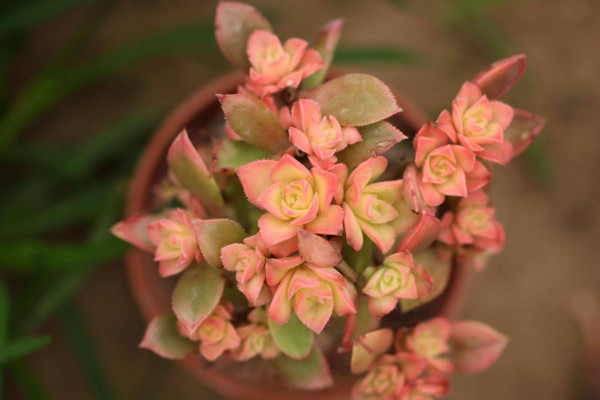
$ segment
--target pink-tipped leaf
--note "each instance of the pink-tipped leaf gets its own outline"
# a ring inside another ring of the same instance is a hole
[[[217,6],[215,22],[217,41],[222,52],[227,59],[247,73],[250,67],[250,63],[246,52],[248,39],[255,30],[263,30],[272,32],[272,27],[263,15],[253,7],[247,4],[236,2],[223,1]]]
[[[205,263],[201,263],[196,265],[188,267],[179,280],[172,294],[172,306],[178,320],[186,327],[189,332],[195,331],[198,327],[213,311],[221,299],[223,293],[225,280],[220,271],[211,267]]]
[[[321,84],[325,79],[329,68],[333,59],[336,48],[340,37],[343,24],[343,19],[336,19],[329,22],[323,27],[318,36],[313,47],[321,56],[325,65],[303,81],[303,88],[314,88]]]
[[[360,337],[353,346],[351,361],[351,369],[352,373],[357,374],[367,371],[374,361],[381,355],[387,352],[390,348],[392,344],[394,335],[392,330],[388,328],[385,328],[370,332]]]
[[[155,247],[148,234],[148,225],[160,218],[159,216],[147,215],[134,215],[124,220],[119,222],[111,227],[110,232],[115,236],[137,247],[142,250],[149,252],[154,252]]]
[[[396,251],[417,251],[425,248],[431,244],[438,236],[441,229],[441,221],[434,216],[428,213],[423,213],[418,223],[408,231],[398,244]]]
[[[492,64],[491,67],[480,73],[473,81],[489,99],[497,99],[510,90],[521,78],[524,72],[526,66],[525,55],[519,54],[498,61]]]
[[[202,204],[215,214],[220,215],[224,204],[220,188],[197,151],[194,147],[189,138],[186,130],[183,130],[176,138],[169,149],[167,156],[167,160],[170,171],[181,185],[199,199]]]
[[[434,248],[430,247],[420,252],[414,253],[414,262],[422,267],[426,271],[433,281],[433,287],[429,293],[424,297],[413,299],[400,299],[401,308],[403,313],[408,312],[434,300],[441,294],[447,286],[450,277],[451,267],[451,261],[449,257],[440,257]]]
[[[140,345],[141,348],[145,348],[152,351],[162,357],[169,359],[181,359],[192,353],[197,352],[198,347],[197,344],[181,335],[176,327],[177,319],[173,313],[168,313],[154,317],[147,327],[144,337]]]
[[[474,321],[460,321],[452,323],[452,332],[450,340],[453,346],[452,361],[457,371],[471,373],[483,371],[492,365],[499,357],[503,351],[508,341],[507,337],[488,326],[482,323]]]
[[[401,110],[389,88],[378,79],[370,75],[355,73],[341,76],[333,79],[316,88],[301,92],[301,97],[312,99],[318,103],[324,115],[333,115],[342,126],[362,126],[372,124],[394,115]]]

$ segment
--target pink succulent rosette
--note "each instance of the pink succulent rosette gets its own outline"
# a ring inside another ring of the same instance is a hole
[[[391,355],[384,355],[379,359],[364,378],[353,387],[352,396],[352,400],[393,400],[398,399],[404,389],[405,381],[405,377],[395,357]]]
[[[280,352],[273,340],[267,325],[267,316],[263,308],[255,308],[249,313],[248,318],[249,324],[241,327],[236,330],[240,339],[240,345],[235,349],[231,353],[232,358],[237,361],[245,361],[258,356],[264,359],[271,359],[276,357]]]
[[[233,309],[231,303],[227,301],[222,301],[215,309],[199,326],[194,332],[188,332],[184,325],[180,322],[178,325],[180,333],[192,340],[196,341],[200,341],[200,352],[204,358],[210,361],[214,361],[227,350],[234,349],[238,347],[240,343],[240,338],[237,333],[235,328],[231,322]]]
[[[476,158],[473,152],[462,146],[448,143],[448,138],[444,131],[429,123],[421,128],[415,138],[416,155],[415,162],[419,170],[419,186],[424,202],[431,206],[438,206],[443,202],[446,196],[466,197],[469,192],[480,188],[486,185],[490,179],[489,173],[486,169]]]
[[[394,204],[402,199],[402,180],[375,182],[386,170],[388,162],[384,157],[378,156],[363,162],[352,172],[346,181],[343,208],[344,206],[344,226],[348,243],[356,250],[360,250],[363,245],[363,233],[367,235],[379,248],[383,253],[387,253],[391,248],[396,238],[397,231],[394,225],[394,220],[399,216]]]
[[[152,242],[156,247],[154,260],[159,262],[159,272],[162,277],[172,276],[181,272],[190,265],[193,261],[200,262],[203,257],[198,245],[195,232],[191,220],[190,214],[186,211],[182,209],[178,209],[169,213],[169,217],[156,220],[148,225],[148,236]]]
[[[265,280],[265,272],[264,268],[266,258],[269,254],[268,248],[262,239],[259,232],[251,237],[246,237],[242,243],[234,243],[226,246],[221,249],[221,259],[225,269],[236,272],[236,277],[238,284],[238,288],[247,298],[250,303],[255,306],[265,305],[270,299],[270,291],[264,286]]]
[[[479,156],[490,161],[505,165],[510,161],[512,154],[512,146],[509,140],[504,137],[504,131],[510,124],[513,118],[514,112],[512,107],[500,101],[488,99],[477,85],[471,82],[464,83],[452,104],[452,115],[444,110],[437,121],[438,125],[448,136],[453,143],[459,143]]]
[[[399,400],[432,400],[444,397],[450,392],[450,384],[448,378],[441,374],[431,374],[417,379],[411,382],[409,382],[405,385],[399,398]]]
[[[269,318],[281,325],[288,321],[293,310],[301,321],[309,328],[317,333],[321,332],[329,320],[334,310],[339,316],[357,312],[354,303],[356,295],[356,289],[342,274],[332,267],[325,268],[306,262],[300,255],[283,258],[267,260],[266,270],[268,283],[274,290],[273,298],[268,310]]]
[[[297,38],[288,39],[283,46],[278,37],[272,33],[262,30],[255,30],[248,40],[247,53],[251,64],[250,73],[250,78],[246,86],[258,95],[263,96],[280,91],[287,87],[297,88],[302,80],[324,66],[324,62],[318,52],[308,48],[308,42]]]
[[[449,342],[452,330],[450,322],[446,318],[438,317],[419,324],[414,329],[409,335],[405,336],[399,331],[397,342],[403,342],[402,347],[410,352],[426,359],[428,371],[435,373],[450,373],[454,370],[451,362],[443,356],[450,351]]]
[[[339,178],[333,173],[314,167],[310,171],[297,160],[286,154],[279,161],[267,160],[256,161],[238,168],[237,173],[248,199],[254,204],[268,211],[258,222],[262,238],[273,254],[280,257],[287,256],[297,250],[297,229],[302,228],[313,233],[327,235],[338,235],[342,234],[343,211],[341,207],[331,203],[338,188]]]
[[[379,317],[389,313],[394,309],[401,298],[412,299],[420,298],[426,296],[433,289],[433,280],[420,264],[415,264],[411,253],[407,251],[392,254],[384,259],[383,265],[377,268],[373,267],[369,267],[364,273],[367,282],[362,292],[370,297],[368,306],[371,313]]]
[[[323,116],[319,106],[316,102],[306,99],[301,99],[292,106],[291,116],[294,126],[289,128],[290,141],[299,149],[308,154],[309,159],[313,165],[328,170],[334,167],[337,160],[335,153],[344,149],[350,144],[356,143],[362,140],[359,131],[354,127],[342,127],[334,116]]]
[[[471,192],[468,197],[460,200],[454,212],[450,211],[446,212],[442,218],[442,230],[438,239],[449,245],[466,246],[471,245],[477,248],[493,251],[497,251],[501,250],[504,244],[505,238],[504,230],[501,224],[494,217],[495,209],[489,205],[489,199],[486,193],[482,190]]]

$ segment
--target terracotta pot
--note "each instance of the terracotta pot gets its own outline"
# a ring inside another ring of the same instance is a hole
[[[167,150],[172,141],[183,127],[187,128],[193,143],[208,139],[204,127],[223,118],[222,112],[215,93],[233,93],[244,78],[241,73],[231,73],[200,89],[184,101],[169,115],[150,140],[140,159],[130,185],[126,205],[126,216],[153,211],[153,187],[165,175]],[[336,385],[328,389],[308,392],[296,390],[283,384],[273,371],[262,371],[259,376],[255,370],[264,368],[266,364],[259,360],[242,363],[218,362],[208,368],[200,355],[193,355],[180,362],[185,368],[207,386],[224,395],[235,399],[256,400],[277,399],[300,400],[309,397],[314,400],[326,400],[347,399],[354,379],[349,373],[349,364],[331,366]],[[150,254],[132,249],[125,258],[131,290],[144,317],[147,322],[157,315],[170,310],[170,294],[175,280],[160,278],[158,269]],[[454,267],[447,288],[438,299],[406,315],[406,321],[420,320],[439,315],[453,317],[461,306],[470,276],[469,269],[462,267]],[[427,119],[421,110],[400,94],[394,93],[404,111],[393,118],[391,122],[406,134],[414,134]],[[335,69],[331,75],[340,75],[343,71]]]

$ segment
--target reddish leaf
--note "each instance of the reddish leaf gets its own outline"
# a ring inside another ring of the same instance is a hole
[[[315,265],[323,267],[333,267],[341,263],[342,257],[340,253],[332,243],[320,236],[309,232],[303,229],[298,229],[298,246],[300,255],[308,262]]]
[[[470,373],[483,371],[493,364],[499,357],[507,344],[508,338],[490,327],[479,322],[473,321],[460,321],[452,323],[452,332],[450,340],[453,346],[452,361],[457,371]]]
[[[319,34],[315,43],[312,47],[320,54],[325,64],[323,67],[304,80],[302,84],[304,88],[312,88],[318,86],[324,81],[333,58],[340,36],[343,22],[340,18],[329,22],[324,26]]]
[[[513,148],[511,157],[514,158],[526,149],[539,134],[545,125],[546,119],[523,110],[518,109],[514,109],[515,112],[511,123],[504,131],[504,137],[509,140]]]
[[[491,67],[479,74],[473,81],[489,99],[497,99],[507,92],[519,81],[523,74],[525,69],[525,56],[522,54],[515,55],[493,63]]]
[[[396,251],[417,251],[425,248],[431,244],[438,236],[441,229],[441,221],[434,216],[427,213],[424,213],[417,224],[406,233],[397,246]]]

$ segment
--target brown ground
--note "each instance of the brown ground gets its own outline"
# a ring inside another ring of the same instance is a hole
[[[548,117],[549,122],[542,135],[556,166],[555,185],[543,190],[519,162],[496,172],[493,197],[507,234],[506,250],[494,258],[487,271],[475,278],[462,317],[484,321],[510,336],[511,342],[501,360],[487,372],[473,376],[456,376],[451,399],[521,400],[540,399],[554,400],[575,399],[583,359],[580,337],[569,311],[574,294],[587,287],[600,295],[599,243],[600,235],[600,134],[597,116],[600,105],[598,74],[600,70],[600,3],[596,0],[525,0],[508,2],[491,13],[492,20],[506,35],[516,52],[527,53],[528,69],[526,78],[507,100]],[[278,17],[277,28],[282,37],[299,36],[310,37],[326,20],[340,15],[347,21],[342,43],[349,44],[378,42],[412,48],[432,54],[435,62],[426,69],[369,65],[362,67],[421,104],[431,114],[447,106],[462,83],[487,64],[486,56],[459,32],[445,28],[437,11],[441,2],[407,2],[404,9],[383,1],[253,1]],[[136,348],[145,329],[128,290],[122,263],[99,269],[80,291],[78,296],[117,393],[124,399],[216,399],[176,365]],[[219,72],[204,67],[201,56],[178,56],[148,64],[127,75],[81,94],[55,112],[38,130],[40,136],[67,141],[85,126],[100,124],[129,106],[169,108]],[[100,49],[161,27],[212,17],[215,2],[186,0],[123,1],[105,24],[95,45]],[[43,328],[56,334],[56,341],[32,360],[57,399],[89,399],[84,382],[62,339],[64,335],[51,324]],[[79,16],[73,15],[40,31],[30,57],[32,61],[43,59],[68,31]]]

